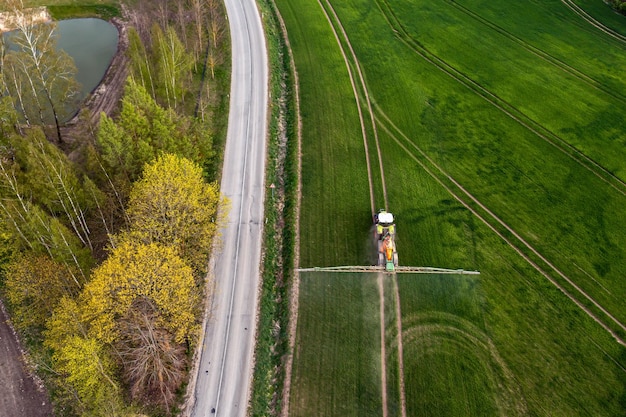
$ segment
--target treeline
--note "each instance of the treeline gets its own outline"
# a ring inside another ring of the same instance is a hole
[[[24,89],[31,75],[21,73],[18,56],[24,49],[3,50],[0,69],[0,291],[9,306],[13,322],[28,344],[32,357],[52,394],[58,415],[104,416],[159,415],[175,413],[180,392],[188,376],[190,356],[198,337],[209,250],[221,222],[217,208],[222,203],[217,185],[206,170],[216,157],[209,114],[213,84],[203,82],[201,75],[207,61],[206,78],[211,78],[211,67],[206,45],[211,45],[221,57],[221,34],[214,35],[210,25],[224,25],[223,8],[216,4],[191,0],[187,2],[139,2],[136,10],[129,12],[137,26],[130,33],[131,72],[116,116],[102,115],[98,127],[83,126],[80,142],[72,147],[71,158],[58,147],[59,128],[49,129],[51,119],[29,115],[54,111]],[[54,48],[37,48],[32,49],[54,57]],[[159,22],[147,29],[143,20]],[[24,26],[25,32],[42,30]]]
[[[215,79],[217,67],[226,63],[223,45],[227,38],[225,14],[222,2],[218,0],[192,0],[182,1],[160,0],[154,1],[142,0],[129,13],[133,28],[129,34],[129,53],[132,58],[132,71],[138,82],[161,104],[174,109],[184,108],[187,113],[191,111],[201,119],[206,119],[212,102],[213,84],[204,82],[198,87],[197,80]]]

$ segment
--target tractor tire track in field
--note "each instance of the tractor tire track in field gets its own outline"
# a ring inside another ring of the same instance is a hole
[[[348,48],[363,92],[370,117],[370,121],[373,131],[382,185],[384,206],[388,211],[388,203],[383,164],[376,123],[369,94],[361,68],[358,60],[343,26],[332,5],[328,0],[323,0],[332,14],[332,20],[322,1],[317,0],[332,30],[344,60],[349,76],[358,110],[366,158],[372,215],[373,217],[376,211],[372,172],[371,167],[368,146],[367,132],[359,95],[353,72],[351,69],[350,62],[333,21],[333,19],[340,31],[344,41]],[[380,320],[381,350],[381,385],[382,417],[388,417],[387,380],[387,373],[385,339],[385,305],[383,280],[384,274],[379,272],[378,277]],[[400,380],[401,413],[402,417],[406,417],[406,405],[404,389],[404,371],[402,355],[402,336],[400,323],[400,315],[396,319],[398,327],[398,357]],[[399,294],[395,295],[399,303]],[[397,294],[397,284],[395,288]]]
[[[469,9],[455,1],[448,0],[444,0],[458,10],[517,44],[539,58],[553,65],[568,74],[583,82],[591,87],[604,93],[623,103],[626,103],[626,97],[616,92],[601,82],[571,66],[558,58],[536,47],[511,33],[505,29],[486,19]]]
[[[330,2],[325,0],[332,13],[336,23],[342,32],[343,38],[352,56],[352,60],[357,72],[366,104],[372,120],[382,179],[384,187],[384,174],[377,130],[377,124],[413,159],[451,195],[497,235],[520,256],[612,336],[621,345],[626,346],[626,342],[592,310],[575,296],[562,284],[544,269],[552,270],[573,289],[622,330],[626,332],[626,326],[605,309],[573,281],[542,255],[507,224],[499,218],[442,169],[420,149],[383,113],[382,114],[393,127],[412,146],[445,178],[452,183],[452,187],[448,185],[412,152],[376,117],[372,107],[369,92],[358,60],[346,33]],[[398,38],[422,58],[471,90],[537,136],[568,156],[621,194],[626,196],[626,183],[608,171],[603,166],[527,116],[512,105],[467,76],[454,68],[422,46],[408,34],[385,0],[377,0],[380,9],[383,13],[389,25]],[[467,10],[468,14],[522,46],[530,52],[580,80],[620,101],[624,101],[624,97],[616,95],[592,78],[527,43]],[[348,70],[359,112],[367,160],[372,208],[374,200],[372,180],[364,119],[354,76],[346,53],[328,13],[318,0],[334,33]],[[394,280],[394,295],[396,306],[396,325],[398,329],[398,354],[400,385],[400,397],[402,416],[406,417],[406,405],[399,292],[397,284]],[[383,368],[382,385],[386,386],[386,373],[384,340],[383,336],[381,347],[382,354],[381,361]],[[384,332],[384,288],[379,289],[381,301],[381,332]],[[519,247],[520,243],[546,266],[542,267]],[[386,395],[383,391],[384,416],[387,412]],[[503,227],[506,233],[493,224],[488,219]],[[387,207],[386,189],[384,188],[385,206]],[[453,191],[453,187],[460,191]]]
[[[322,0],[318,0],[318,3],[324,14],[332,30],[343,57],[352,87],[358,112],[361,128],[361,133],[363,138],[366,161],[370,197],[371,211],[372,216],[374,216],[376,209],[374,194],[372,174],[367,140],[367,136],[363,113],[361,106],[353,73],[349,64],[348,58],[343,48],[337,32],[327,11],[322,3]]]
[[[389,25],[399,39],[424,59],[470,89],[526,128],[564,153],[588,170],[621,194],[626,196],[626,183],[611,173],[598,163],[559,137],[550,132],[520,112],[514,107],[467,76],[454,68],[425,48],[409,35],[396,16],[386,0],[376,0]],[[420,149],[379,109],[388,122],[438,171],[458,189],[477,205],[509,233],[538,258],[542,262],[559,276],[577,292],[623,331],[626,331],[626,326],[611,314],[561,271],[536,250],[509,226],[496,216],[442,169]],[[595,313],[587,306],[571,294],[568,290],[545,271],[500,231],[499,231],[467,203],[411,153],[406,147],[402,145],[395,135],[382,125],[382,127],[394,140],[456,199],[484,222],[531,265],[574,302],[579,307],[613,336],[621,345],[626,345],[625,341]],[[615,37],[626,40],[626,38],[620,35]],[[538,129],[545,130],[546,134],[541,133]]]
[[[570,0],[560,0],[564,5],[587,22],[604,33],[621,42],[626,44],[626,36],[623,35],[606,26],[594,18],[586,12],[580,7]]]
[[[385,206],[387,210],[387,195],[381,151],[378,136],[378,127],[382,128],[417,164],[455,199],[497,235],[521,257],[612,336],[621,345],[626,346],[624,340],[594,312],[576,297],[519,247],[525,247],[623,330],[625,326],[614,317],[499,218],[444,171],[420,149],[379,109],[373,109],[362,69],[342,24],[329,0],[317,0],[332,30],[343,57],[350,80],[358,111],[365,152],[372,214],[376,211],[373,179],[364,111],[361,102],[362,98],[369,113],[377,152]],[[385,0],[376,0],[387,22],[398,38],[419,56],[474,92],[518,123],[571,158],[620,193],[626,196],[626,183],[608,171],[600,164],[528,117],[513,106],[427,50],[408,34]],[[453,4],[472,17],[520,45],[530,52],[576,78],[624,103],[626,98],[609,90],[601,83],[545,52],[527,43],[501,28],[457,4]],[[400,401],[402,417],[407,417],[403,355],[401,309],[397,278],[393,276],[393,287],[396,316]],[[388,415],[386,365],[385,320],[384,274],[379,274],[378,281],[380,304],[381,348],[381,391],[384,417]],[[420,154],[434,169],[430,168],[391,131],[394,130]],[[626,39],[620,34],[608,34],[622,41]],[[377,117],[376,113],[381,113],[389,127]],[[507,232],[499,230],[494,221]],[[344,47],[350,50],[351,60]],[[608,33],[606,28],[600,28],[603,32]],[[359,94],[358,83],[363,91]],[[446,184],[442,177],[453,185]],[[343,40],[339,37],[338,29],[341,33]],[[355,72],[359,78],[355,82]],[[565,3],[570,0],[560,0]]]
[[[484,380],[485,385],[490,386],[494,405],[496,409],[492,414],[496,416],[515,417],[528,415],[528,406],[516,377],[500,354],[497,347],[485,330],[466,319],[451,313],[433,310],[410,313],[404,320],[406,329],[403,336],[409,342],[406,355],[415,367],[428,360],[430,354],[434,351],[444,355],[457,355],[475,364],[477,369],[482,369],[481,375]],[[465,388],[462,381],[450,381],[458,391],[464,392]]]
[[[322,9],[332,30],[343,57],[349,75],[358,109],[367,162],[368,172],[368,178],[370,189],[370,197],[372,201],[372,217],[375,213],[375,195],[373,185],[373,181],[365,122],[360,102],[360,97],[354,75],[350,64],[350,60],[347,55],[336,28],[341,31],[342,38],[350,52],[351,58],[357,74],[359,83],[363,92],[372,128],[381,178],[381,182],[383,193],[383,200],[385,209],[388,209],[388,203],[385,179],[382,158],[374,115],[369,94],[361,68],[360,64],[353,49],[346,32],[332,5],[328,0],[324,0],[324,2],[332,14],[333,19],[329,15],[320,0],[317,1]],[[336,23],[337,27],[333,24],[333,20]]]
[[[405,379],[403,355],[403,346],[402,337],[403,333],[402,328],[400,296],[397,276],[393,276],[393,288],[396,320],[397,336],[397,349],[399,373],[399,389],[401,412],[401,417],[407,417],[406,406],[406,400]]]
[[[382,417],[388,417],[387,387],[386,364],[385,318],[385,311],[384,288],[383,281],[384,275],[382,272],[377,274],[377,280],[379,296],[379,305],[380,327],[381,346],[380,350],[381,362],[381,382],[382,404]]]
[[[430,176],[456,200],[473,214],[498,236],[530,265],[579,307],[585,313],[603,328],[621,345],[626,347],[626,342],[611,327],[586,305],[570,292],[567,288],[544,269],[546,266],[555,273],[579,294],[624,332],[626,332],[626,326],[596,301],[570,278],[547,259],[523,238],[510,226],[502,220],[463,187],[438,165],[389,119],[387,115],[379,109],[383,118],[393,127],[390,129],[378,119],[381,128]],[[403,143],[391,129],[395,130],[432,168],[430,168]],[[544,264],[543,268],[519,247],[519,244],[534,255]],[[492,223],[493,221],[505,230],[500,229]],[[517,245],[512,241],[518,241]]]
[[[370,116],[370,121],[373,131],[376,150],[381,178],[381,182],[383,193],[384,208],[388,211],[388,202],[385,177],[381,151],[376,124],[368,89],[361,68],[360,64],[353,49],[352,45],[342,24],[330,2],[327,0],[324,0],[330,9],[337,24],[342,34],[344,40],[350,52],[354,66],[355,66]],[[355,98],[359,99],[357,93],[355,90]],[[342,50],[343,54],[343,48],[339,45]],[[346,65],[348,65],[348,61],[346,61]],[[360,123],[364,123],[362,119]]]
[[[391,29],[401,41],[416,54],[479,96],[522,126],[570,158],[621,194],[626,196],[626,183],[612,173],[599,163],[591,158],[563,139],[536,122],[527,116],[505,100],[500,97],[452,66],[425,48],[407,32],[389,5],[386,0],[376,0],[379,7]]]

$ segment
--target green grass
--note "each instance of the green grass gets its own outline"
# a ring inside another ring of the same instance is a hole
[[[601,331],[575,308],[558,305],[558,291],[541,285],[541,277],[526,272],[520,264],[520,273],[505,272],[506,283],[495,285],[482,277],[400,275],[398,279],[401,297],[407,403],[408,414],[433,416],[546,415],[572,416],[577,415],[621,415],[623,405],[615,394],[624,381],[623,372],[616,368],[609,355],[619,355],[619,351]],[[498,299],[505,290],[518,293],[511,305],[503,305]],[[596,372],[604,374],[601,380],[597,379]]]
[[[332,3],[358,58],[373,104],[382,151],[390,210],[397,215],[400,264],[480,269],[481,322],[472,321],[481,331],[482,344],[492,341],[495,350],[513,374],[530,415],[623,415],[626,403],[626,352],[609,335],[519,254],[525,256],[621,336],[625,332],[573,287],[572,282],[621,322],[626,322],[626,281],[622,279],[626,264],[626,185],[626,123],[621,115],[626,102],[626,81],[616,69],[625,67],[626,45],[592,27],[558,1],[518,3],[471,0],[448,2],[354,0]],[[363,142],[348,74],[331,29],[318,3],[280,0],[278,5],[286,21],[301,83],[303,130],[303,190],[301,232],[301,266],[365,263],[370,222]],[[444,410],[490,415],[504,406],[497,402],[498,367],[489,366],[484,375],[470,365],[473,353],[451,363],[442,344],[442,354],[435,354],[432,369],[450,373],[453,382],[466,372],[472,386],[483,386],[474,397],[462,395],[440,406]],[[426,383],[411,373],[412,410],[439,409],[437,398],[415,398]],[[615,29],[622,21],[593,5],[593,15]],[[369,149],[373,168],[377,168],[369,124]],[[435,390],[451,396],[450,387],[439,384]],[[404,322],[405,317],[406,287],[401,286]],[[381,205],[380,184],[375,186],[376,202]],[[364,106],[363,91],[359,86],[359,98]],[[510,242],[514,251],[493,229]],[[572,281],[567,282],[552,266]],[[321,346],[310,347],[319,354]]]
[[[287,4],[280,9],[283,18],[289,22],[302,19],[303,30],[310,30],[303,24],[316,26],[318,30],[313,41],[306,32],[294,32],[288,28],[295,61],[299,72],[303,122],[303,134],[302,177],[303,195],[300,225],[302,239],[308,243],[300,249],[301,265],[310,266],[353,264],[363,258],[368,235],[366,227],[371,223],[368,195],[366,169],[363,165],[364,157],[363,142],[359,141],[360,127],[354,99],[350,100],[351,89],[349,79],[342,59],[336,48],[334,37],[326,29],[321,11],[314,2],[304,2],[298,5],[297,12]]]
[[[399,276],[399,285],[402,296],[402,327],[408,415],[455,416],[524,415],[524,400],[510,370],[484,329],[478,279],[470,276],[422,275]]]
[[[24,7],[35,7],[46,6],[55,20],[59,20],[71,18],[92,17],[98,17],[107,20],[113,17],[117,17],[121,15],[119,7],[119,0],[25,0]],[[0,11],[4,11],[7,7],[0,4]]]
[[[49,6],[48,8],[53,18],[57,20],[76,18],[97,17],[105,20],[109,20],[114,17],[121,17],[121,12],[119,8],[116,4],[95,4],[93,5],[67,5]]]
[[[274,6],[269,2],[258,3],[264,19],[266,31],[270,68],[271,114],[269,120],[269,135],[266,183],[275,183],[277,187],[265,200],[265,219],[262,293],[258,316],[254,377],[249,412],[250,416],[279,416],[282,408],[282,390],[284,386],[284,361],[289,348],[289,309],[294,250],[296,187],[298,175],[295,169],[297,165],[297,142],[290,142],[282,155],[280,149],[283,138],[281,129],[285,129],[285,134],[292,132],[295,123],[293,107],[295,103],[289,99],[293,93],[289,87],[293,70],[290,66],[288,54],[280,32]],[[281,91],[283,83],[288,86]]]
[[[295,417],[305,416],[348,417],[381,416],[381,402],[379,298],[375,274],[323,273],[303,273],[301,277],[299,315],[292,382],[295,386],[290,401],[289,415]]]

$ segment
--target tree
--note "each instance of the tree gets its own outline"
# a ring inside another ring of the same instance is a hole
[[[63,296],[76,297],[82,288],[73,278],[66,266],[56,262],[47,256],[27,253],[17,257],[7,265],[5,281],[7,298],[13,308],[13,321],[18,329],[27,332],[32,329],[37,335],[39,330],[44,328],[45,323],[52,314]]]
[[[177,109],[179,101],[183,101],[186,93],[185,83],[188,79],[194,64],[192,55],[189,54],[178,37],[174,28],[168,25],[164,34],[158,24],[154,23],[152,30],[153,50],[154,50],[156,70],[159,80],[158,85],[164,89],[162,94],[168,107]]]
[[[201,52],[204,48],[204,43],[205,27],[204,22],[206,18],[205,1],[201,0],[191,0],[191,9],[193,25],[193,32],[194,34],[193,38],[195,62],[197,63],[200,58]]]
[[[63,381],[59,388],[65,391],[78,400],[78,404],[71,404],[77,408],[76,412],[82,416],[102,417],[113,416],[132,416],[124,406],[120,387],[115,378],[115,362],[111,356],[108,347],[100,341],[87,335],[88,327],[81,307],[74,298],[63,296],[46,324],[44,346],[52,349],[54,368]]]
[[[219,9],[220,7],[220,2],[213,0],[208,0],[209,16],[209,28],[210,38],[207,62],[211,71],[211,78],[215,79],[215,68],[220,62],[220,56],[218,52],[220,47],[224,32],[225,33],[223,16]]]
[[[120,388],[114,377],[114,362],[102,343],[92,338],[86,338],[75,335],[67,338],[62,346],[55,352],[53,357],[58,371],[65,375],[65,379],[76,392],[80,402],[80,412],[82,416],[97,417],[120,417],[132,415],[124,406]]]
[[[187,362],[183,346],[175,342],[173,334],[158,324],[158,310],[152,301],[144,297],[136,298],[126,315],[120,319],[119,325],[120,331],[120,337],[115,346],[115,350],[120,358],[123,365],[123,372],[124,378],[130,389],[131,398],[144,404],[163,407],[168,415],[171,410],[171,406],[175,399],[176,392],[183,382],[186,375]]]
[[[30,134],[28,141],[18,137],[12,143],[16,152],[15,158],[20,168],[21,176],[20,181],[34,197],[34,201],[53,215],[63,219],[67,227],[71,229],[84,246],[92,250],[91,233],[88,223],[88,214],[94,207],[94,199],[100,198],[98,194],[90,180],[86,176],[79,177],[74,166],[60,150],[35,131]]]
[[[60,351],[65,345],[68,338],[76,336],[85,338],[87,334],[88,328],[84,320],[81,309],[75,298],[64,296],[59,301],[52,315],[46,323],[46,329],[44,332],[44,345],[54,351]]]
[[[156,97],[155,88],[150,61],[145,47],[137,31],[134,27],[130,27],[128,31],[129,46],[128,51],[132,76],[137,82],[141,84],[143,88],[150,92],[153,98]]]
[[[187,364],[183,343],[189,343],[197,333],[198,325],[196,318],[199,306],[199,299],[191,270],[172,248],[156,244],[145,245],[135,242],[125,241],[116,247],[109,258],[94,271],[92,281],[86,285],[80,300],[80,320],[87,325],[87,338],[116,348],[124,376],[131,388],[131,396],[148,404],[163,405],[168,413],[176,391],[183,381]]]
[[[9,263],[15,250],[15,240],[12,235],[9,231],[8,225],[4,222],[0,222],[0,276],[4,276],[6,267]]]
[[[13,101],[10,96],[2,96],[0,99],[0,136],[7,136],[16,133],[16,128],[18,120],[18,115],[15,109]],[[3,86],[3,82],[2,80],[3,76],[0,71],[0,91],[7,91]]]
[[[147,245],[126,241],[118,245],[112,252],[109,258],[94,270],[91,281],[87,284],[81,296],[82,318],[88,325],[88,336],[107,344],[113,343],[120,338],[120,331],[117,320],[128,313],[136,299],[145,298],[153,302],[157,310],[157,325],[171,332],[177,344],[191,339],[197,330],[196,315],[199,304],[198,292],[195,288],[191,269],[176,253],[172,248],[156,244]]]
[[[198,123],[184,116],[178,115],[172,110],[160,107],[142,86],[129,77],[122,103],[122,110],[117,122],[102,114],[97,138],[98,146],[103,160],[109,172],[120,172],[130,183],[139,177],[142,167],[164,152],[173,153],[183,156],[195,162],[205,161],[213,155],[211,138],[206,130]]]
[[[55,24],[51,23],[41,24],[35,24],[28,19],[20,8],[14,7],[12,11],[16,16],[17,29],[9,40],[16,47],[7,51],[3,58],[2,70],[5,78],[4,82],[11,96],[15,98],[27,124],[36,123],[43,126],[54,125],[56,133],[57,140],[62,141],[60,126],[61,121],[70,115],[71,104],[78,99],[79,86],[75,78],[76,68],[73,61],[69,55],[56,47]]]
[[[145,243],[157,243],[170,246],[197,271],[200,277],[204,274],[211,244],[220,222],[217,211],[220,200],[217,184],[208,184],[203,180],[201,167],[188,160],[171,154],[164,154],[151,164],[145,166],[142,178],[133,185],[127,210],[130,228],[129,235],[132,239]]]
[[[53,259],[66,265],[83,279],[91,265],[91,235],[88,223],[88,213],[100,195],[88,179],[79,180],[73,166],[59,150],[48,142],[38,130],[31,130],[25,138],[15,135],[8,135],[0,139],[0,216],[7,224],[22,248],[49,255]]]

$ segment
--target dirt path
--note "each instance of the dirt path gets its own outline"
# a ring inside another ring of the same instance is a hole
[[[384,288],[383,282],[384,274],[382,273],[378,273],[377,284],[378,282],[379,297],[380,319],[381,352],[381,381],[382,403],[382,417],[388,417],[387,387],[387,369],[386,362],[385,319],[385,311]]]
[[[401,413],[401,417],[407,417],[406,406],[406,397],[404,373],[403,352],[402,330],[400,297],[397,279],[397,275],[393,275],[394,298],[396,318],[397,337],[398,353],[399,383]]]
[[[288,417],[289,413],[289,403],[294,352],[296,340],[296,334],[298,317],[299,299],[299,288],[300,282],[299,273],[296,269],[299,264],[300,230],[299,227],[302,190],[301,168],[302,156],[302,124],[300,108],[300,101],[299,80],[287,31],[284,21],[281,16],[275,3],[271,0],[276,15],[280,24],[280,28],[285,44],[285,48],[288,52],[289,65],[292,70],[295,102],[295,112],[297,120],[296,132],[297,138],[297,168],[298,178],[296,194],[295,220],[294,263],[294,271],[291,284],[289,307],[289,322],[288,329],[289,339],[288,343],[290,351],[285,360],[285,373],[284,384],[281,402],[281,417]]]
[[[0,417],[44,417],[53,415],[51,404],[42,382],[31,375],[25,365],[23,352],[16,334],[8,321],[8,316],[0,299],[0,387]]]

